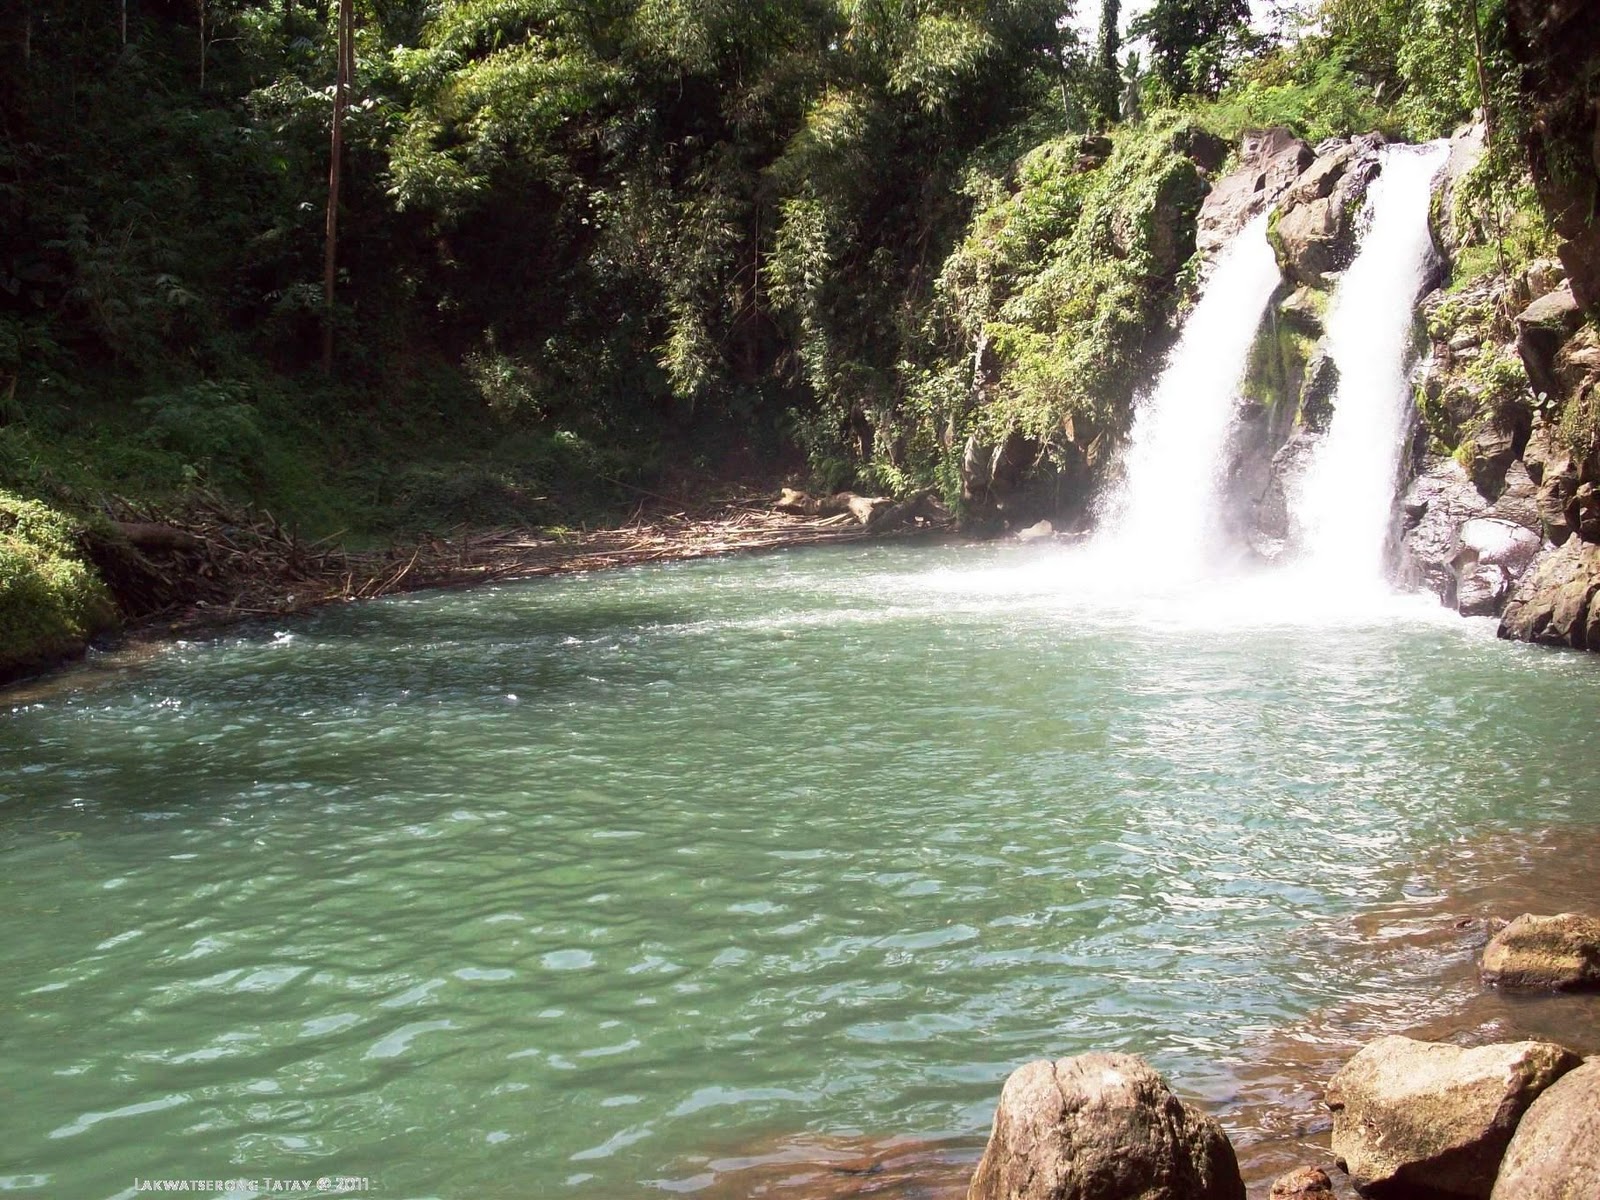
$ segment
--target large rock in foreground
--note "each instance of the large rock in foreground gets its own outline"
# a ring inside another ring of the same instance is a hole
[[[1138,1057],[1111,1053],[1092,1053],[1072,1058],[1028,1063],[1011,1074],[1004,1087],[989,1141],[969,1190],[968,1200],[1243,1200],[1245,1191],[1233,1149],[1219,1123],[1180,1101],[1151,1067]]]
[[[1523,1117],[1505,1155],[1492,1195],[1493,1200],[1589,1200],[1600,1195],[1600,1058],[1571,1071],[1542,1094]]]
[[[1328,1087],[1327,1102],[1334,1113],[1333,1152],[1362,1194],[1377,1197],[1468,1197],[1488,1200],[1501,1160],[1520,1118],[1541,1092],[1581,1062],[1578,1056],[1555,1044],[1527,1041],[1468,1049],[1391,1035],[1368,1045],[1337,1073]]]
[[[1485,982],[1509,988],[1564,990],[1600,988],[1600,918],[1573,913],[1552,916],[1522,915],[1493,937],[1482,955],[1482,976]]]

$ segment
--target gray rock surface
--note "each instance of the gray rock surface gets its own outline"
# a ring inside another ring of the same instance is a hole
[[[1597,1200],[1600,1196],[1600,1059],[1592,1059],[1563,1077],[1540,1095],[1521,1120],[1505,1156],[1492,1193],[1492,1200]]]
[[[1493,936],[1482,957],[1482,976],[1485,982],[1508,988],[1555,990],[1600,989],[1600,918],[1572,912],[1550,916],[1523,914]]]
[[[1516,318],[1517,332],[1517,348],[1535,392],[1555,396],[1561,389],[1555,374],[1555,358],[1564,343],[1578,330],[1583,320],[1583,313],[1569,286],[1565,284],[1529,304]]]
[[[1401,581],[1412,587],[1425,587],[1436,593],[1448,607],[1456,607],[1458,578],[1455,558],[1460,547],[1458,532],[1469,521],[1490,516],[1493,505],[1476,488],[1461,465],[1453,457],[1430,457],[1408,488],[1402,501],[1407,520],[1402,538],[1403,560]]]
[[[1312,431],[1301,427],[1295,430],[1271,458],[1265,481],[1261,485],[1249,516],[1249,534],[1252,546],[1260,557],[1271,559],[1279,554],[1295,531],[1291,529],[1290,496],[1295,483],[1311,461],[1320,438]]]
[[[1334,1076],[1325,1097],[1334,1114],[1332,1148],[1339,1163],[1362,1194],[1377,1197],[1461,1197],[1488,1200],[1501,1159],[1523,1113],[1541,1092],[1582,1061],[1569,1050],[1549,1043],[1526,1041],[1466,1049],[1391,1035],[1366,1046]]]
[[[1458,547],[1451,561],[1456,578],[1457,610],[1467,616],[1498,616],[1516,583],[1538,555],[1542,547],[1541,537],[1520,525],[1497,518],[1475,518],[1464,523],[1457,532]]]
[[[1314,161],[1287,190],[1278,205],[1278,214],[1272,236],[1284,274],[1302,284],[1315,288],[1327,288],[1332,274],[1344,269],[1355,255],[1356,223],[1366,191],[1380,169],[1377,154],[1382,138],[1370,135],[1336,143],[1324,143]]]
[[[1233,1149],[1219,1123],[1181,1102],[1154,1070],[1138,1057],[1111,1053],[1092,1053],[1072,1058],[1028,1063],[1011,1074],[1004,1085],[991,1136],[968,1193],[968,1200],[1244,1200],[1245,1191]]]
[[[1516,587],[1503,613],[1499,631],[1501,637],[1549,645],[1600,649],[1600,604],[1593,603],[1600,592],[1600,545],[1572,537],[1559,547],[1542,553]]]
[[[1286,129],[1274,128],[1245,134],[1241,145],[1238,168],[1215,183],[1203,202],[1198,220],[1197,245],[1202,254],[1213,254],[1253,219],[1275,203],[1313,161],[1315,157],[1310,147]]]

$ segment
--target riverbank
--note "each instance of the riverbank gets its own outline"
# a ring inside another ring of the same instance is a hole
[[[625,522],[599,528],[458,527],[373,550],[346,549],[333,538],[306,542],[267,512],[231,508],[205,496],[180,511],[123,513],[125,519],[91,528],[84,536],[88,559],[99,569],[125,619],[120,630],[97,641],[98,650],[144,646],[213,632],[244,621],[296,616],[330,605],[430,589],[469,587],[499,581],[793,548],[934,535],[954,527],[949,514],[920,496],[898,507],[879,501],[814,515],[782,511],[773,505],[775,490],[741,485],[691,503],[649,493]],[[50,654],[39,664],[0,678],[0,687],[32,679],[81,658],[84,647]]]

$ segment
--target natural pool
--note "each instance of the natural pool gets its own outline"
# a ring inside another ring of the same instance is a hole
[[[1429,901],[1425,864],[1467,841],[1600,825],[1592,746],[1600,715],[1600,659],[1519,647],[1417,600],[1349,608],[1243,582],[1130,598],[1081,583],[1076,559],[1018,548],[876,546],[617,572],[363,604],[14,694],[0,713],[0,862],[5,863],[6,949],[0,1016],[0,1190],[68,1198],[129,1196],[135,1178],[366,1175],[376,1197],[627,1197],[728,1187],[727,1170],[791,1139],[903,1136],[980,1144],[1003,1077],[1022,1060],[1092,1048],[1131,1048],[1228,1114],[1223,1076],[1255,1046],[1370,985],[1346,932],[1366,914]],[[1435,1005],[1437,981],[1423,969],[1382,983],[1397,1009]]]

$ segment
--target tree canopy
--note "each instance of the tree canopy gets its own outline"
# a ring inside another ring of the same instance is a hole
[[[965,442],[1024,430],[1051,454],[1090,421],[1113,425],[1125,414],[1133,361],[1183,299],[1186,250],[1128,232],[1189,206],[1202,186],[1182,138],[1282,122],[1311,137],[1368,127],[1432,137],[1482,105],[1515,120],[1500,0],[1324,0],[1316,22],[1279,42],[1250,32],[1246,0],[1160,0],[1124,32],[1118,0],[1101,0],[1096,44],[1079,41],[1066,4],[1029,0],[348,0],[351,38],[341,51],[339,7],[323,0],[26,0],[7,11],[0,81],[0,482],[34,494],[177,490],[200,483],[325,510],[327,524],[459,492],[495,512],[612,479],[644,481],[683,453],[709,471],[729,453],[802,451],[825,479],[895,488],[951,483]],[[341,61],[345,69],[341,192],[328,205],[331,131]],[[403,468],[378,473],[334,447],[355,443]],[[331,379],[317,371],[328,330],[338,332]],[[338,254],[327,256],[327,216],[338,218]]]

